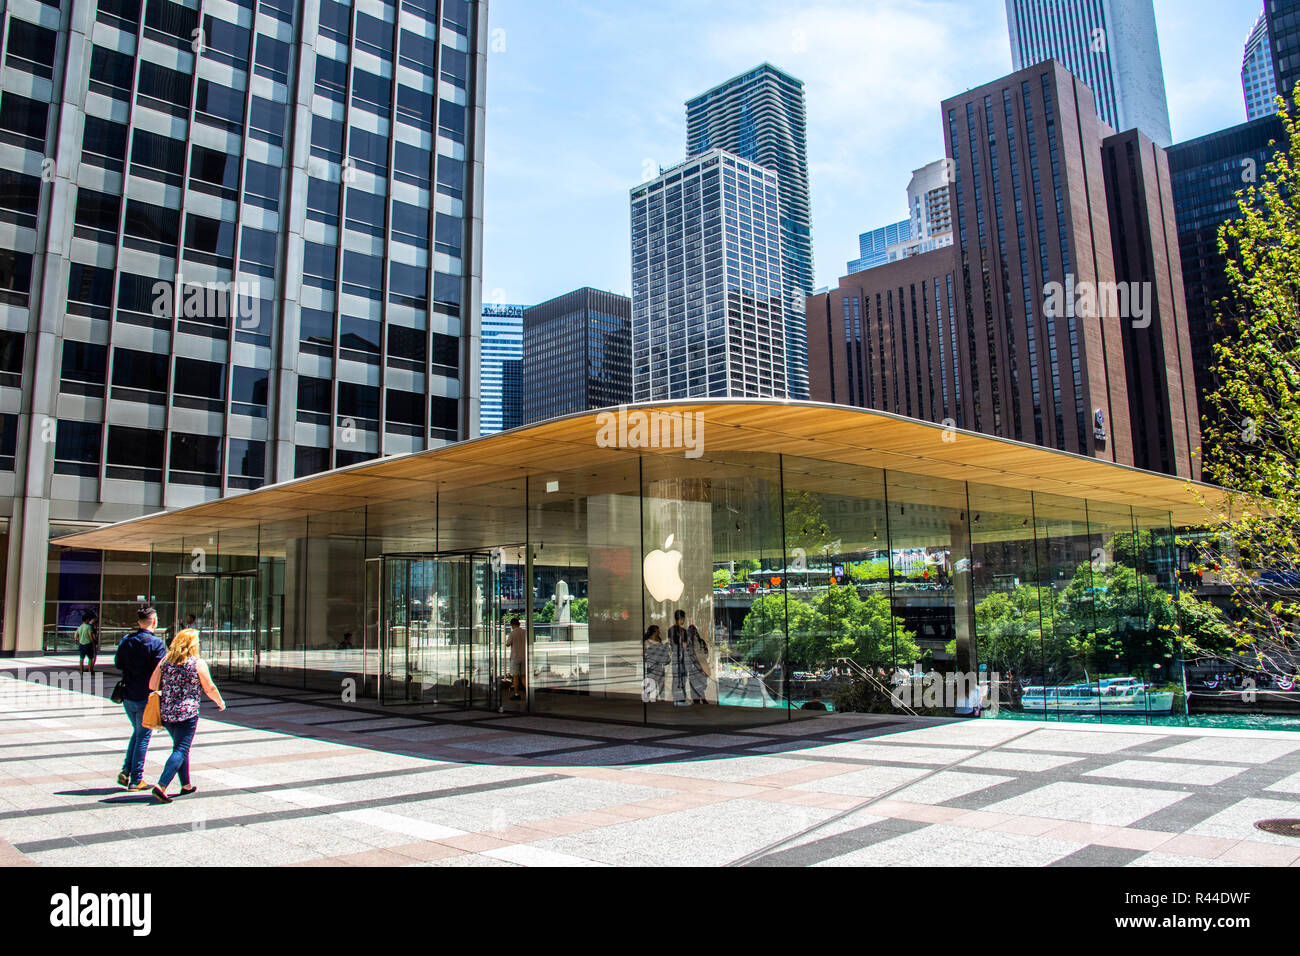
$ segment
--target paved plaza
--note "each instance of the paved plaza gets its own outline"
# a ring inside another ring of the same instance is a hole
[[[35,683],[70,668],[67,657],[0,661],[0,865],[122,866],[141,865],[705,865],[1300,866],[1300,841],[1255,829],[1257,819],[1300,816],[1300,734],[993,720],[956,721],[847,714],[715,733],[476,711],[402,715],[339,702],[337,696],[301,690],[227,685],[225,714],[205,702],[191,767],[199,792],[162,806],[115,786],[128,726],[120,709],[81,685]],[[165,732],[157,732],[150,750],[147,775],[154,780],[170,748]],[[110,670],[101,681],[104,694],[117,679]]]

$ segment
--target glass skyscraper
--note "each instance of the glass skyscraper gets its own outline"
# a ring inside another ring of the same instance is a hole
[[[520,386],[518,363],[523,354],[523,329],[524,305],[517,305],[485,303],[482,310],[481,359],[482,364],[480,434],[490,434],[522,425]],[[513,361],[515,365],[511,369],[507,364]]]
[[[1242,84],[1248,121],[1274,114],[1277,89],[1274,74],[1273,58],[1266,15],[1262,10],[1245,44],[1241,73]]]
[[[693,397],[785,397],[787,360],[780,216],[779,177],[772,170],[723,150],[712,150],[669,169],[631,191],[633,386],[635,401]]]
[[[1137,127],[1160,147],[1168,147],[1172,141],[1163,71],[1152,0],[1005,0],[1014,72],[1055,57],[1095,93],[1097,114],[1116,132]]]
[[[522,421],[531,423],[583,411],[625,404],[632,399],[630,299],[615,293],[584,287],[523,310]]]
[[[132,623],[144,586],[107,594],[98,561],[47,549],[48,538],[76,527],[181,506],[384,455],[428,448],[473,434],[478,413],[479,250],[486,3],[479,0],[180,0],[14,0],[4,15],[5,68],[0,96],[0,361],[0,486],[7,559],[3,650],[63,628],[84,609],[99,609],[106,634]]]
[[[790,398],[808,397],[807,355],[804,304],[814,285],[806,130],[806,110],[802,81],[766,63],[687,101],[687,156],[692,157],[720,148],[775,172],[779,179],[779,222],[782,262],[787,370],[786,379]]]
[[[910,239],[912,234],[912,223],[910,219],[886,225],[860,234],[859,239],[859,259],[847,262],[847,273],[852,274],[889,261],[888,251],[890,247],[903,243]]]

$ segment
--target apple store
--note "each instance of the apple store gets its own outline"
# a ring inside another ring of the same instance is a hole
[[[53,540],[52,556],[110,552],[131,580],[117,583],[158,607],[161,627],[172,632],[192,615],[217,678],[350,694],[396,708],[506,709],[617,721],[722,726],[795,719],[871,705],[864,687],[891,684],[902,672],[976,673],[1009,713],[1075,717],[1108,695],[1148,719],[1179,715],[1181,662],[1168,630],[1178,578],[1174,529],[1200,523],[1203,512],[1184,481],[1110,463],[868,411],[808,403],[736,400],[665,403],[586,413],[411,455],[396,456]],[[516,617],[525,637],[514,650],[507,638]]]

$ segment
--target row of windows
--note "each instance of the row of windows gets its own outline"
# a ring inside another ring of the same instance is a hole
[[[165,441],[164,431],[114,424],[110,424],[104,451],[105,476],[112,479],[158,482],[162,481]],[[174,432],[170,436],[168,478],[173,483],[220,487],[222,470],[222,437]],[[99,473],[103,425],[98,422],[58,420],[56,432],[54,473],[84,477],[97,477]],[[265,441],[233,438],[227,441],[229,469],[228,485],[233,488],[255,488],[265,483]]]

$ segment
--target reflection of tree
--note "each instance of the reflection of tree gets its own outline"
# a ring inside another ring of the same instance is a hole
[[[748,661],[772,661],[783,657],[788,612],[789,642],[789,659],[809,667],[827,664],[840,657],[850,657],[862,664],[883,666],[910,665],[921,657],[913,632],[906,629],[902,620],[892,616],[888,598],[882,594],[870,594],[864,599],[853,585],[832,586],[809,601],[776,594],[764,595],[756,599],[744,621],[736,642],[738,653]]]
[[[801,548],[808,556],[821,556],[830,542],[830,528],[822,516],[821,497],[815,493],[786,488],[784,499],[785,508],[784,521],[786,532],[786,554],[791,556],[796,548]]]
[[[570,600],[570,621],[576,623],[586,623],[588,619],[588,598],[583,597]],[[555,613],[555,603],[553,599],[549,599],[537,611],[534,618],[534,623],[552,623]]]

